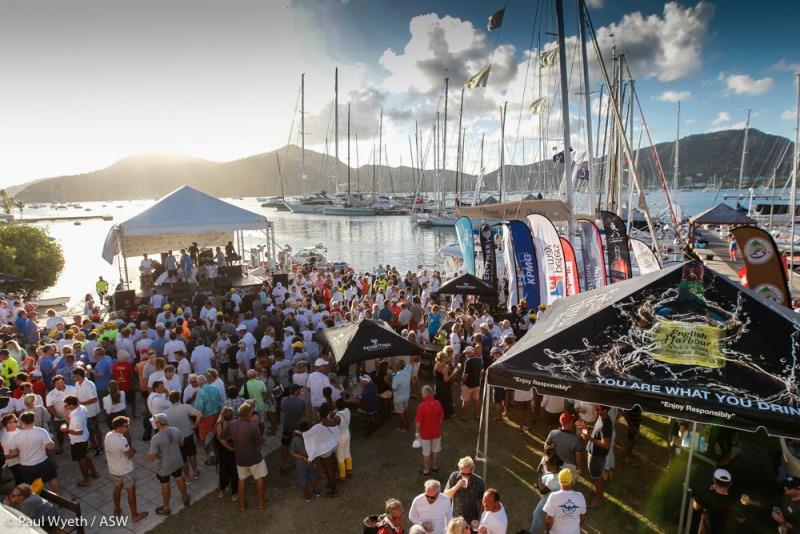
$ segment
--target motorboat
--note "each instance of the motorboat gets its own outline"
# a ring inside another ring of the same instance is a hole
[[[324,254],[327,254],[327,248],[320,243],[319,243],[312,247],[305,247],[300,249],[289,257],[290,261],[293,265],[307,266],[312,268],[316,267],[327,266],[328,262]]]
[[[338,205],[336,201],[323,193],[318,193],[312,195],[298,198],[298,199],[286,201],[286,205],[292,213],[297,213],[318,214],[322,214],[325,207],[334,207]]]

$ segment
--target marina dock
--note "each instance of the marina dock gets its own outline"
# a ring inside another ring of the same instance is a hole
[[[26,217],[17,219],[15,221],[27,223],[50,222],[68,222],[81,221],[94,220],[113,221],[113,216],[106,214],[104,215],[87,215],[65,216],[53,216],[31,217]]]

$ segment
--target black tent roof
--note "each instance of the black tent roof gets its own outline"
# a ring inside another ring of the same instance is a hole
[[[679,264],[653,273],[556,301],[536,324],[517,344],[488,369],[488,381],[493,385],[588,401],[628,409],[638,404],[644,411],[685,419],[751,431],[764,427],[771,435],[800,438],[800,364],[799,360],[800,316],[705,268],[702,280],[702,297],[697,298],[698,284],[681,279],[688,266],[697,272],[696,264]]]
[[[438,294],[444,294],[475,295],[483,297],[497,298],[497,293],[495,289],[476,276],[466,273],[449,280],[442,284],[435,293]]]
[[[750,224],[755,224],[755,221],[744,213],[733,208],[724,203],[720,203],[690,218],[690,222],[695,225],[708,224],[716,225],[725,224],[741,225]]]
[[[326,329],[320,332],[321,337],[331,348],[337,363],[344,366],[366,360],[392,356],[414,355],[423,353],[421,347],[409,341],[396,332],[383,321],[365,319],[357,323],[350,323],[337,327]]]

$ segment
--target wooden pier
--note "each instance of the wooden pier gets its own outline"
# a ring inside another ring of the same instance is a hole
[[[81,221],[94,220],[113,221],[113,216],[107,214],[105,215],[87,215],[65,216],[60,216],[56,215],[52,216],[32,217],[27,217],[15,219],[16,222],[28,223],[51,222],[68,222]]]

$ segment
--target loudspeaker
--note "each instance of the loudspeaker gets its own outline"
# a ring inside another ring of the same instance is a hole
[[[116,291],[113,296],[113,303],[114,309],[127,309],[132,308],[135,297],[135,290],[124,290],[122,291]]]
[[[272,282],[273,286],[280,282],[282,283],[283,287],[289,287],[289,275],[285,273],[276,273],[272,275]]]
[[[191,287],[188,282],[181,281],[179,282],[172,283],[171,288],[172,293],[186,293],[190,292]]]

